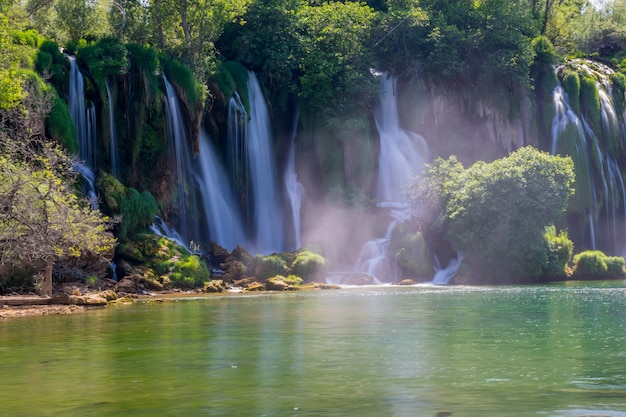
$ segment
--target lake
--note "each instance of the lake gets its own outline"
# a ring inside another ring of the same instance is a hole
[[[288,293],[200,297],[162,303],[146,302],[112,306],[75,315],[18,318],[0,321],[0,416],[355,416],[467,417],[540,416],[626,416],[626,287],[623,281],[509,287],[385,286]]]

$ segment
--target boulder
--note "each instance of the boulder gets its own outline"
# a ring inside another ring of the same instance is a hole
[[[293,286],[287,283],[282,279],[279,277],[274,277],[267,279],[265,282],[265,286],[267,290],[282,291],[289,290],[293,290],[297,289]]]
[[[116,291],[118,292],[131,293],[135,293],[137,289],[137,287],[134,281],[130,278],[126,277],[121,280],[117,285]]]
[[[212,281],[205,282],[204,286],[202,290],[204,292],[222,292],[226,289],[226,285],[223,280],[210,280]]]
[[[396,284],[399,285],[414,285],[417,283],[411,279],[403,279]]]

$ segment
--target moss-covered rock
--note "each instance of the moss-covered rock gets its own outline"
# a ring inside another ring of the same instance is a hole
[[[301,278],[306,282],[324,280],[329,265],[326,259],[319,254],[306,250],[298,251],[291,267],[293,274]]]
[[[615,256],[608,256],[601,251],[595,250],[590,251],[585,251],[575,255],[573,258],[572,277],[575,279],[593,279],[624,277],[624,266],[625,262],[623,257]]]

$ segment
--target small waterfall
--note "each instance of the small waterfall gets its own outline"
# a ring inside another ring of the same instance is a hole
[[[111,173],[115,178],[120,178],[119,172],[118,161],[118,154],[116,140],[116,129],[114,107],[115,109],[115,104],[113,100],[111,88],[109,78],[105,78],[105,83],[109,108],[109,118],[110,140]]]
[[[249,72],[248,86],[250,106],[250,120],[248,124],[246,139],[249,174],[254,211],[253,223],[255,232],[253,245],[258,253],[270,253],[284,250],[284,238],[281,203],[276,176],[270,124],[268,112],[264,97],[256,76],[253,72]]]
[[[185,241],[199,240],[199,225],[197,217],[190,215],[196,207],[195,193],[193,185],[194,176],[191,170],[192,164],[191,152],[186,133],[179,100],[174,89],[165,76],[163,76],[167,94],[166,107],[167,125],[169,141],[170,164],[174,169],[176,184],[176,195],[178,207],[178,224],[177,231]]]
[[[396,79],[385,73],[374,73],[381,78],[381,90],[379,95],[380,105],[378,110],[375,114],[375,119],[380,138],[379,170],[377,195],[380,207],[392,208],[390,213],[394,220],[389,225],[384,237],[365,243],[355,267],[356,271],[370,274],[379,282],[397,282],[400,277],[400,271],[395,261],[390,258],[388,252],[392,230],[398,222],[408,219],[409,215],[408,207],[402,193],[403,187],[409,184],[412,176],[419,174],[428,158],[429,150],[424,138],[415,133],[402,129],[399,124],[399,120],[396,95]]]
[[[301,246],[301,224],[300,217],[301,203],[304,192],[302,184],[298,182],[295,165],[295,137],[297,133],[297,129],[299,114],[296,112],[292,129],[291,136],[290,146],[287,163],[285,170],[284,179],[285,186],[289,200],[291,211],[294,239],[294,247],[290,249],[299,249]]]
[[[84,193],[91,202],[93,209],[98,207],[97,197],[95,189],[95,174],[93,170],[96,164],[95,150],[96,132],[95,106],[91,102],[86,108],[84,97],[84,80],[76,62],[75,57],[67,56],[70,62],[69,99],[69,106],[70,114],[76,128],[78,144],[79,144],[79,157],[80,161],[74,164],[74,170],[80,173],[85,181]]]
[[[246,145],[247,135],[248,115],[238,93],[235,91],[229,101],[227,126],[228,132],[228,153],[232,183],[236,189],[240,192],[247,186],[248,178],[248,169],[246,161]]]
[[[197,180],[201,188],[202,203],[209,228],[211,239],[226,249],[231,250],[238,245],[246,246],[246,239],[243,225],[239,214],[239,210],[229,182],[227,175],[217,159],[208,134],[202,129],[200,133],[200,148],[198,176]]]
[[[430,284],[439,285],[447,285],[454,276],[458,270],[463,260],[463,256],[460,252],[457,254],[457,258],[452,258],[446,267],[442,268],[437,258],[435,258],[435,274]]]

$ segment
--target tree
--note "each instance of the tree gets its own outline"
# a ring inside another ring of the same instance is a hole
[[[54,94],[48,89],[42,87],[43,83],[34,73],[23,84],[25,90],[19,89],[20,101],[2,99],[0,113],[0,266],[43,263],[45,267],[45,280],[42,294],[51,294],[53,268],[55,264],[72,260],[90,258],[85,268],[108,261],[107,256],[112,254],[116,239],[108,231],[110,227],[107,219],[78,196],[73,186],[77,175],[73,169],[73,160],[59,146],[46,138],[45,120],[54,103]]]
[[[9,109],[17,105],[24,96],[21,85],[21,78],[18,74],[18,68],[17,61],[14,56],[14,47],[10,40],[8,18],[0,11],[0,54],[3,58],[0,62],[0,109],[5,110]]]
[[[493,163],[478,162],[464,170],[453,157],[447,161],[439,159],[428,168],[423,178],[411,195],[415,207],[423,205],[431,209],[424,212],[419,208],[423,228],[439,229],[456,250],[461,251],[475,274],[475,279],[503,281],[511,278],[518,279],[538,278],[544,274],[549,263],[549,249],[546,242],[546,227],[558,220],[565,211],[569,197],[573,194],[574,173],[572,160],[568,157],[553,156],[530,147],[524,147]]]
[[[95,262],[111,254],[116,241],[108,231],[107,219],[85,202],[81,202],[72,189],[68,176],[73,172],[70,159],[55,145],[44,142],[32,143],[27,147],[4,137],[2,144],[5,154],[0,157],[0,239],[2,243],[0,251],[0,264],[13,264],[42,262],[45,266],[45,279],[41,295],[50,295],[52,288],[52,273],[55,262],[65,261],[89,255]],[[34,146],[36,151],[28,148]]]

